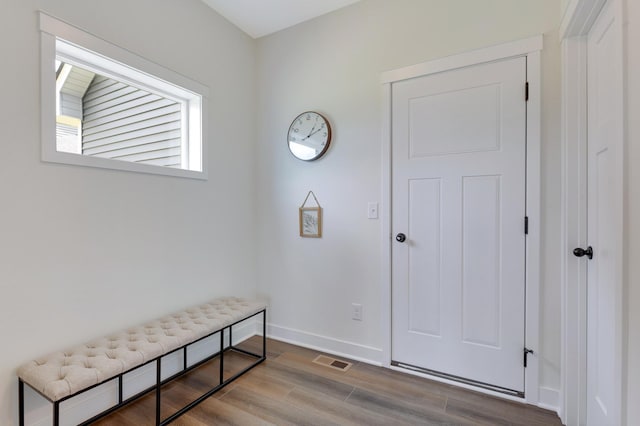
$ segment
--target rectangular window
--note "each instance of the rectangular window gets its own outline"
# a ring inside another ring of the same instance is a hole
[[[42,40],[42,122],[43,161],[206,179],[203,139],[203,118],[208,90],[196,82],[49,16],[41,12],[40,25]]]

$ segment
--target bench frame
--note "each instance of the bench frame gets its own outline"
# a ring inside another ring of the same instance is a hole
[[[81,423],[82,426],[87,425],[114,412],[154,390],[156,395],[155,424],[161,426],[168,424],[250,370],[266,360],[266,308],[193,341],[110,378],[53,402],[40,392],[34,389],[39,394],[53,404],[53,426],[59,426],[60,420],[60,403],[111,381],[118,380],[118,403],[112,407]],[[220,357],[219,370],[220,379],[219,384],[165,419],[161,419],[161,389],[163,385],[186,374],[196,368],[218,356]],[[233,341],[232,326],[262,314],[262,354],[256,354],[234,346]],[[123,399],[123,377],[129,373],[154,362],[156,363],[156,383],[150,387],[126,399]],[[215,334],[220,332],[219,351],[187,367],[187,351],[188,347]],[[224,354],[228,351],[233,351],[257,358],[254,362],[224,381]],[[161,380],[162,358],[179,351],[183,351],[183,369],[177,373],[163,380]],[[24,426],[25,407],[24,402],[24,381],[19,378],[19,425]],[[225,348],[225,331],[228,331],[229,345]]]

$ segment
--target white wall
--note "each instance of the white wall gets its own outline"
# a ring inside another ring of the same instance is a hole
[[[640,167],[640,102],[640,3],[636,0],[626,0],[626,59],[627,63],[626,72],[626,105],[627,109],[626,118],[627,133],[626,170],[626,219],[625,223],[626,235],[626,293],[628,322],[627,376],[627,392],[626,403],[627,425],[635,425],[640,424],[640,367],[637,356],[640,352],[640,262],[640,247],[638,243],[640,239]]]
[[[17,366],[33,357],[224,294],[250,295],[255,291],[254,201],[255,42],[197,0],[152,0],[93,2],[78,0],[3,0],[0,15],[0,37],[2,96],[0,107],[1,141],[5,157],[0,168],[0,292],[0,425],[15,424],[17,413]],[[40,161],[39,53],[38,8],[210,87],[209,134],[205,135],[209,148],[209,181],[202,181],[45,163]]]
[[[560,344],[559,243],[560,182],[559,143],[560,83],[558,28],[560,15],[558,0],[454,0],[365,0],[357,4],[258,40],[259,91],[257,140],[259,213],[261,217],[258,266],[259,289],[271,299],[270,321],[273,334],[380,362],[382,343],[381,305],[388,302],[381,293],[381,221],[367,219],[367,201],[380,202],[382,189],[381,122],[381,72],[454,54],[544,33],[545,49],[543,53],[542,240],[541,348],[541,386],[555,390],[559,388]],[[309,163],[298,161],[287,151],[286,134],[289,124],[298,113],[310,109],[317,110],[327,115],[334,128],[333,145],[322,160]],[[308,190],[313,190],[324,208],[324,235],[322,239],[303,239],[298,236],[297,210]],[[363,304],[363,322],[351,320],[351,302]]]
[[[561,18],[565,16],[564,15],[566,12],[568,7],[571,2],[571,0],[561,0],[560,2],[560,6]]]

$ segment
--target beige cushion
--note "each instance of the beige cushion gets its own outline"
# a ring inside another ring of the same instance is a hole
[[[123,373],[133,368],[250,316],[265,309],[266,305],[261,302],[232,297],[224,297],[159,319],[140,326],[124,330],[63,351],[56,352],[29,362],[18,368],[18,375],[21,379],[53,401],[58,400]]]

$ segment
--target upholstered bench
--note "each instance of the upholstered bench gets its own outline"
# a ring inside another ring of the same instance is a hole
[[[52,353],[24,364],[18,369],[19,385],[19,414],[20,426],[24,425],[25,410],[24,383],[53,403],[53,424],[57,426],[60,421],[60,403],[112,380],[118,380],[118,404],[81,423],[87,425],[155,389],[156,395],[156,425],[163,425],[170,422],[264,360],[266,356],[266,305],[262,302],[232,297],[222,298],[134,327],[64,350]],[[199,398],[167,418],[161,420],[161,388],[163,384],[180,376],[217,356],[220,357],[220,380],[215,386]],[[232,326],[258,315],[262,315],[262,354],[252,353],[233,345]],[[123,397],[123,375],[151,363],[156,363],[156,380],[154,385],[128,398]],[[224,353],[230,350],[241,352],[256,359],[252,364],[225,380],[223,376]],[[213,353],[195,364],[187,365],[187,352],[190,346],[217,333],[221,336]],[[162,378],[162,358],[183,350],[184,365],[181,371],[166,379]]]

